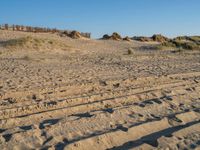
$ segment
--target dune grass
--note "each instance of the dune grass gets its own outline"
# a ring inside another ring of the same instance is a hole
[[[2,43],[2,44],[5,48],[12,49],[28,49],[41,50],[45,50],[49,49],[47,50],[53,49],[51,50],[58,49],[66,50],[70,48],[69,46],[62,42],[57,40],[42,38],[40,38],[28,36],[26,37],[24,37],[16,39],[9,40],[5,42]]]
[[[183,37],[178,37],[174,39],[170,40],[166,42],[164,42],[157,46],[158,49],[169,49],[169,48],[181,50],[200,50],[200,37],[196,36],[189,37],[185,36]]]

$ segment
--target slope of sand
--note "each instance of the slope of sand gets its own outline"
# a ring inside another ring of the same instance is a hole
[[[106,149],[114,150],[129,149],[194,149],[200,146],[200,64],[200,51],[189,51],[178,53],[168,50],[163,51],[152,49],[152,44],[136,42],[137,41],[125,42],[125,41],[73,39],[61,37],[54,34],[38,34],[20,32],[6,31],[0,31],[0,149],[73,149],[82,150],[97,149],[101,150]],[[35,47],[35,42],[29,42],[22,45],[12,45],[12,47],[5,47],[4,43],[12,39],[18,39],[28,36],[38,39],[54,40],[57,44]],[[128,55],[128,50],[132,50],[132,54]],[[63,50],[63,44],[67,46]]]

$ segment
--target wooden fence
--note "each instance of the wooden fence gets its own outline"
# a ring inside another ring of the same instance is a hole
[[[50,28],[36,27],[28,26],[18,25],[14,25],[2,24],[4,25],[0,25],[0,29],[3,30],[19,31],[29,32],[40,33],[60,33],[65,32],[70,33],[73,31],[65,30],[59,30],[55,28]],[[91,33],[83,33],[82,31],[81,35],[84,37],[90,38],[91,37]]]

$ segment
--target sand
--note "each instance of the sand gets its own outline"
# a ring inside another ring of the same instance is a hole
[[[151,47],[157,43],[130,41],[97,40],[87,39],[72,39],[54,34],[44,33],[31,33],[8,31],[0,31],[0,149],[4,150],[11,149],[46,149],[99,150],[154,149],[199,149],[200,143],[200,51],[187,51],[179,53],[174,53],[173,50],[155,50]],[[14,45],[5,48],[4,43],[12,39],[18,39],[28,36],[40,39],[51,40],[54,44],[37,45],[33,42],[29,42],[22,45]],[[67,47],[63,49],[63,43]],[[132,53],[128,54],[129,49]]]

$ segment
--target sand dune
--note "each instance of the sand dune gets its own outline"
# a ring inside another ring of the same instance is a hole
[[[80,150],[97,149],[101,150],[106,149],[114,150],[129,149],[198,149],[200,146],[200,79],[200,51],[184,51],[180,53],[174,53],[173,49],[169,50],[153,50],[153,43],[144,43],[135,41],[125,42],[127,41],[72,39],[54,34],[44,33],[31,33],[8,31],[0,31],[0,126],[0,149],[76,149]],[[26,43],[15,44],[24,38]],[[36,48],[34,45],[40,40]]]

